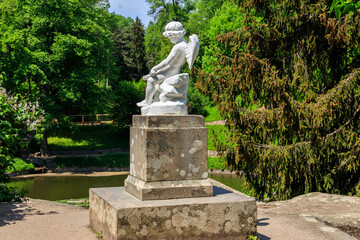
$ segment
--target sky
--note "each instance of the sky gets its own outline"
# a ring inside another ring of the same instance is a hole
[[[148,13],[149,7],[145,0],[109,0],[111,6],[109,10],[109,12],[114,12],[121,15],[125,17],[130,17],[134,19],[135,20],[137,15],[140,18],[144,26],[146,27],[152,18],[146,14]]]

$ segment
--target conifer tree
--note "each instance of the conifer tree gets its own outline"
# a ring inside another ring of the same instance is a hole
[[[142,76],[146,74],[147,70],[146,65],[146,55],[144,41],[145,43],[145,32],[144,27],[141,21],[137,16],[136,19],[133,25],[132,26],[132,34],[131,51],[131,55],[133,60],[134,66],[134,72],[132,78],[138,81]]]
[[[133,65],[133,60],[131,54],[131,40],[132,36],[131,25],[127,26],[125,26],[119,29],[115,32],[114,33],[114,38],[115,48],[114,55],[116,59],[116,67],[119,71],[120,72],[119,76],[119,80],[130,80],[131,78],[132,69]]]
[[[257,0],[239,1],[239,14],[243,15],[242,27],[217,37],[223,48],[216,57],[218,62],[212,67],[212,72],[199,71],[198,88],[215,102],[229,129],[227,142],[217,141],[217,149],[226,157],[228,165],[244,175],[248,184],[255,190],[257,197],[279,200],[314,191],[344,194],[358,194],[360,185],[360,136],[359,123],[360,101],[360,16],[359,9],[343,14],[332,10],[331,1],[321,0],[316,1],[310,0],[291,1],[273,0],[267,1]]]

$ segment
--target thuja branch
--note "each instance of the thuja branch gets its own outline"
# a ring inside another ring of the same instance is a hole
[[[358,113],[359,113],[360,109],[360,108],[359,106],[355,112],[354,112],[352,116],[346,123],[336,130],[328,134],[324,137],[322,138],[325,139],[332,136],[336,134],[342,130],[347,126],[356,118]]]
[[[284,149],[288,149],[292,148],[306,145],[310,145],[311,143],[311,141],[306,141],[308,142],[301,142],[289,145],[283,146],[274,145],[258,144],[259,143],[252,144],[256,147],[259,148],[270,149],[268,148]]]

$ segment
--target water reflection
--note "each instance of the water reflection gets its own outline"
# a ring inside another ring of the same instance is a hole
[[[40,176],[14,179],[9,185],[20,190],[23,188],[28,190],[26,196],[35,199],[54,200],[58,200],[76,198],[87,198],[89,193],[89,188],[108,187],[115,187],[124,186],[124,181],[128,175],[116,175],[114,176],[97,177],[83,176],[46,176],[42,177]],[[242,179],[230,174],[209,174],[209,177],[239,191],[242,190],[244,183],[243,179]]]
[[[13,180],[9,185],[17,188],[18,190],[23,188],[28,190],[27,197],[38,199],[52,200],[56,200],[76,198],[81,198],[88,197],[89,192],[89,188],[123,186],[127,175],[115,175],[117,176],[95,177],[83,176],[79,176],[43,177],[34,177],[13,179]]]
[[[211,173],[213,174],[209,174],[209,178],[213,179],[226,185],[238,191],[242,192],[246,191],[245,186],[245,182],[244,178],[237,177],[236,175],[230,174],[221,174]]]

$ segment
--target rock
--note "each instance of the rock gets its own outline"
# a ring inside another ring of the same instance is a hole
[[[258,232],[262,235],[274,239],[352,239],[360,239],[360,198],[340,195],[315,192],[296,197],[290,200],[266,203],[258,203],[258,216],[259,214]],[[297,233],[302,233],[298,236],[293,236]]]
[[[48,170],[49,169],[45,166],[41,167],[35,167],[32,171],[31,173],[38,174],[42,173],[46,173]]]

